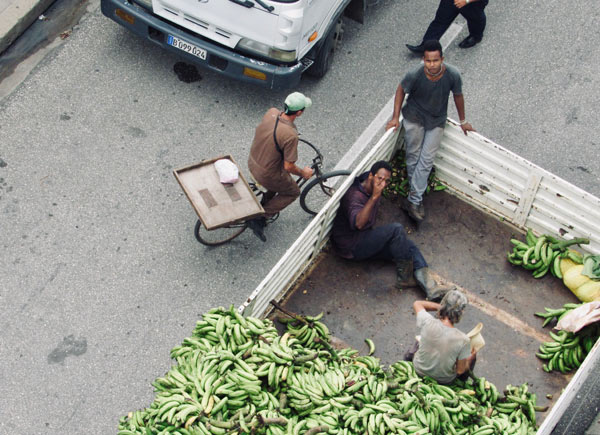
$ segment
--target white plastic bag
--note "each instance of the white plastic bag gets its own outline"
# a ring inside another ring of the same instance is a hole
[[[214,162],[215,168],[219,176],[220,182],[224,184],[232,184],[238,181],[239,177],[239,171],[237,167],[231,160],[227,159],[222,159]]]
[[[580,330],[584,327],[592,323],[594,323],[600,320],[600,301],[591,301],[593,302],[586,303],[579,307],[574,309],[564,316],[558,323],[556,329],[569,331],[572,332],[576,332]]]

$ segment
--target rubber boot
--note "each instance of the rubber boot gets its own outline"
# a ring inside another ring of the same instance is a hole
[[[413,259],[407,260],[401,260],[397,261],[396,266],[397,275],[396,288],[401,289],[405,287],[413,287],[417,285],[417,284],[413,276]]]
[[[402,209],[407,212],[408,216],[418,225],[419,225],[423,222],[425,218],[424,213],[424,206],[422,206],[422,202],[420,205],[416,205],[408,201],[405,197],[402,201],[401,206]]]
[[[438,284],[429,272],[428,267],[424,267],[419,269],[414,272],[414,276],[416,280],[419,287],[425,292],[427,300],[435,302],[439,302],[444,296],[447,292],[455,288],[454,286],[447,286]]]

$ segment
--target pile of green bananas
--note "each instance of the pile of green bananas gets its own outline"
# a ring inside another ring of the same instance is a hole
[[[539,358],[548,362],[543,364],[543,368],[546,372],[557,371],[564,373],[578,369],[600,335],[600,324],[595,323],[585,327],[576,333],[561,330],[557,333],[549,332],[553,341],[542,343],[536,355]],[[572,310],[582,305],[569,303],[558,309],[553,309],[545,307],[545,312],[534,313],[536,316],[545,318],[543,325],[544,326],[554,320],[559,320]]]
[[[407,197],[410,189],[406,168],[405,154],[404,149],[400,149],[395,155],[390,162],[392,169],[392,175],[389,183],[386,187],[383,193],[385,198],[394,198],[398,196]],[[435,175],[435,168],[433,168],[429,175],[428,182],[425,194],[429,194],[431,190],[438,191],[444,190],[448,187],[440,182]]]
[[[317,316],[287,322],[287,330],[280,336],[271,321],[241,316],[234,307],[212,309],[198,322],[193,335],[171,350],[171,356],[178,362],[164,376],[154,380],[155,399],[148,408],[131,412],[119,420],[119,435],[176,433],[183,434],[362,434],[398,433],[403,434],[450,434],[535,433],[535,395],[527,393],[525,385],[515,390],[510,385],[504,395],[483,378],[458,381],[449,386],[440,385],[431,378],[421,378],[416,374],[412,363],[400,361],[385,370],[376,356],[360,355],[353,349],[333,350],[329,344],[329,331]]]
[[[581,254],[569,249],[569,246],[589,243],[589,239],[581,238],[577,238],[566,241],[561,241],[549,235],[543,235],[537,238],[529,228],[526,234],[526,243],[514,238],[510,240],[514,246],[512,251],[507,254],[508,260],[511,264],[521,266],[526,269],[532,271],[534,278],[541,278],[551,271],[552,275],[562,279],[562,273],[560,267],[560,262],[562,258],[569,258],[576,263],[581,264],[583,260]]]

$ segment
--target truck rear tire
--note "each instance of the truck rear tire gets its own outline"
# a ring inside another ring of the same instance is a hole
[[[334,52],[339,45],[341,41],[343,30],[342,21],[341,17],[336,24],[332,28],[327,35],[315,57],[314,62],[307,71],[307,74],[313,77],[320,78],[324,77],[329,69],[333,58]]]

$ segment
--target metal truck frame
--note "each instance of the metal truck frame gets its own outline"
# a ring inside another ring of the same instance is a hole
[[[600,254],[600,199],[584,191],[476,133],[465,136],[456,121],[448,120],[441,145],[435,161],[436,175],[448,188],[449,193],[521,230],[530,228],[539,233],[550,234],[565,238],[585,237],[590,239],[590,244],[581,247],[589,253]],[[248,298],[239,308],[244,315],[262,317],[270,313],[269,301],[282,299],[325,246],[342,196],[351,184],[354,177],[368,169],[373,162],[382,159],[390,159],[399,147],[403,145],[401,133],[388,130],[371,150],[353,169],[352,173]],[[600,340],[598,340],[581,366],[551,409],[539,428],[538,433],[544,435],[552,433],[573,433],[570,422],[578,418],[577,413],[585,412],[586,398],[597,381],[600,362]]]

